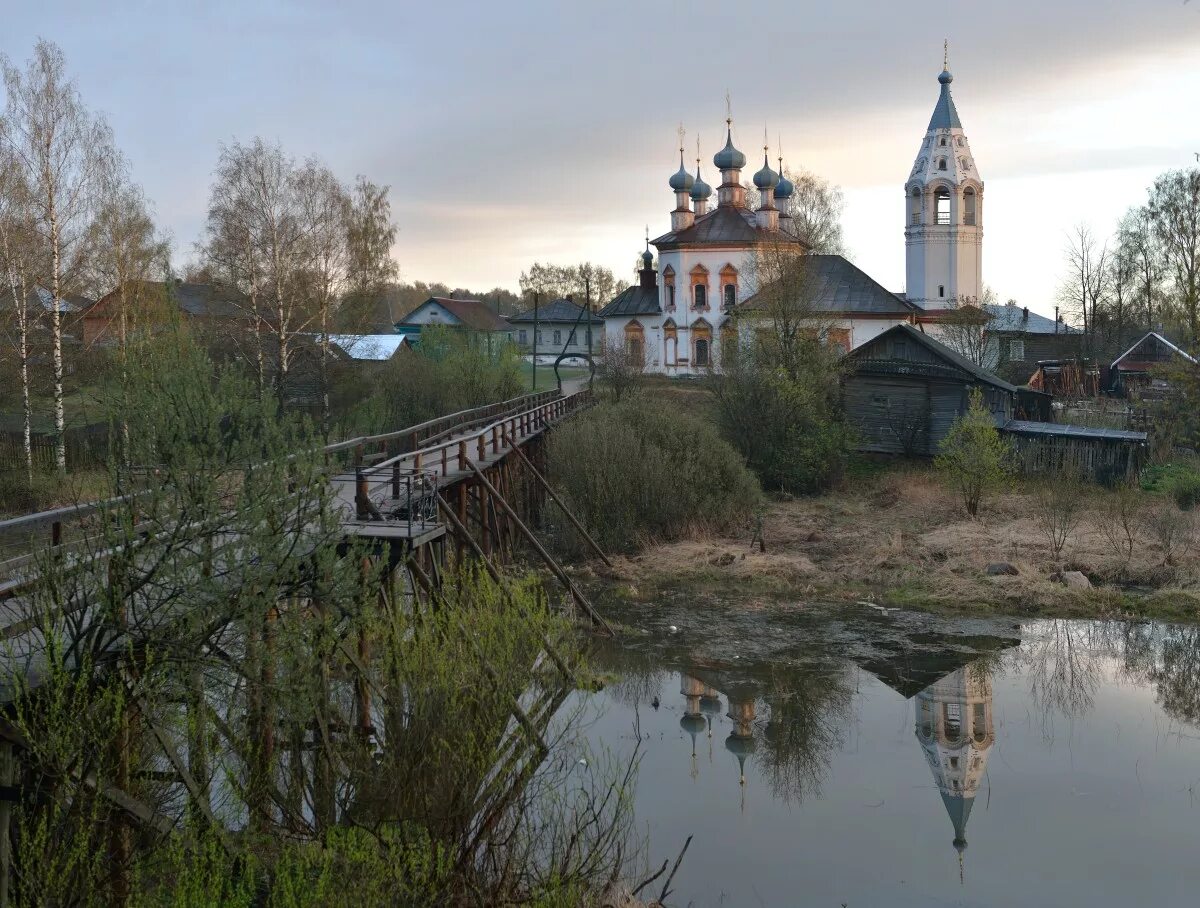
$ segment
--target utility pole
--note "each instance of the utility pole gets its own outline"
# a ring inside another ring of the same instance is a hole
[[[587,340],[589,363],[589,368],[592,354],[592,307],[590,293],[590,277],[585,277],[585,313],[587,320],[586,332]]]

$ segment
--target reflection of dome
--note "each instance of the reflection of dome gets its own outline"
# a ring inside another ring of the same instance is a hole
[[[690,734],[694,737],[699,734],[705,731],[707,727],[707,721],[702,715],[694,714],[686,714],[680,720],[680,727],[686,732]]]
[[[700,702],[701,711],[706,715],[711,716],[720,714],[722,709],[720,697],[714,693],[711,695],[707,694],[701,697]]]
[[[756,751],[757,743],[752,736],[743,736],[735,734],[730,734],[725,741],[725,746],[728,751],[741,759],[751,755]]]

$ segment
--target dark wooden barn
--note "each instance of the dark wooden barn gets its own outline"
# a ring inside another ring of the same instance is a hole
[[[911,325],[901,323],[853,350],[846,358],[847,369],[843,384],[843,401],[847,423],[857,432],[859,450],[916,456],[937,454],[938,446],[956,420],[967,411],[971,389],[979,388],[998,428],[1011,420],[1017,388],[978,366]]]

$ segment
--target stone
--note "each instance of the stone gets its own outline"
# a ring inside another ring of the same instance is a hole
[[[1086,575],[1079,571],[1064,571],[1053,575],[1052,579],[1072,589],[1092,589],[1092,584]]]
[[[1014,565],[1008,562],[996,562],[987,564],[986,571],[987,576],[1019,576],[1019,569]]]

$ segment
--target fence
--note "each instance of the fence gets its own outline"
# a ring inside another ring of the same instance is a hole
[[[104,464],[109,454],[110,427],[106,422],[85,426],[67,428],[65,435],[67,464],[72,469],[92,467]],[[8,468],[19,469],[25,461],[23,432],[2,431],[0,435],[0,469]],[[52,433],[34,432],[31,437],[32,460],[35,471],[52,471],[55,467],[55,437]]]

